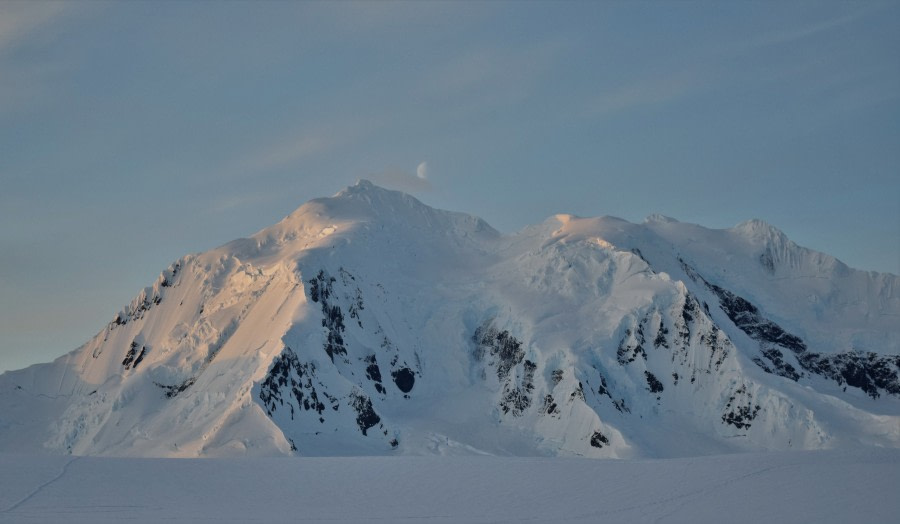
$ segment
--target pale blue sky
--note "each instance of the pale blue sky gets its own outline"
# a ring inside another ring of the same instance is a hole
[[[0,371],[51,359],[82,344],[176,257],[214,247],[270,225],[310,198],[330,195],[361,177],[409,191],[430,205],[477,214],[507,233],[562,211],[585,216],[614,215],[635,221],[657,212],[711,227],[729,227],[747,218],[763,218],[800,244],[832,254],[856,268],[900,272],[900,4],[869,2],[550,2],[499,3],[83,2],[50,3],[1,1],[0,18]],[[427,182],[413,175],[425,161]]]

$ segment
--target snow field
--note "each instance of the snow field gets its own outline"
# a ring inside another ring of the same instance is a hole
[[[900,506],[895,487],[900,485],[900,450],[862,448],[854,450],[725,455],[661,460],[608,460],[476,457],[391,457],[204,459],[148,459],[12,455],[0,453],[0,522],[82,523],[127,522],[416,522],[441,523],[564,522],[895,522]]]

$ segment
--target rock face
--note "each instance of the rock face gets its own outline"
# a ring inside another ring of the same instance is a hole
[[[780,232],[757,220],[726,230],[712,230],[655,216],[638,225],[610,217],[583,219],[562,214],[514,235],[502,236],[478,218],[427,207],[411,197],[361,182],[330,198],[312,200],[274,226],[211,251],[179,259],[88,343],[57,361],[0,375],[0,449],[143,456],[427,454],[573,455],[595,457],[673,456],[749,450],[833,447],[861,442],[900,447],[900,280],[897,276],[853,271],[829,256],[796,246]]]

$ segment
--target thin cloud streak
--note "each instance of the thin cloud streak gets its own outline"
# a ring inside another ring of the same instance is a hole
[[[406,171],[395,169],[389,169],[369,176],[372,182],[388,188],[409,192],[423,192],[433,190],[432,182],[428,179]]]
[[[0,115],[30,109],[39,101],[49,99],[54,85],[53,80],[71,71],[74,66],[58,59],[43,57],[39,60],[22,57],[18,50],[34,42],[45,44],[56,36],[51,28],[75,12],[75,3],[59,2],[0,2]]]
[[[699,90],[700,86],[697,78],[701,75],[697,72],[681,71],[663,77],[644,79],[616,88],[607,91],[588,102],[586,112],[587,116],[600,117],[674,101]]]
[[[724,70],[730,62],[741,56],[768,48],[801,41],[853,23],[880,10],[882,6],[874,6],[843,16],[798,28],[765,34],[759,37],[746,40],[731,45],[725,44],[706,53],[700,53],[692,60],[686,63],[681,71],[639,79],[602,93],[587,101],[584,115],[591,117],[600,117],[677,101],[683,98],[715,89],[726,83],[729,77]],[[785,66],[772,66],[767,77],[746,76],[743,82],[756,83],[782,82],[792,77],[801,78],[810,73],[795,63]],[[819,66],[822,58],[817,56],[806,68]],[[873,103],[890,99],[890,94],[881,94]]]
[[[366,37],[370,38],[395,37],[400,30],[407,34],[428,33],[433,31],[435,27],[452,27],[458,30],[477,24],[493,14],[499,7],[487,2],[392,2],[347,1],[343,2],[312,2],[303,4],[303,15],[319,26],[335,28],[334,34],[339,38],[355,38]]]
[[[550,39],[526,46],[513,48],[496,46],[483,46],[470,49],[432,67],[422,78],[419,90],[438,100],[477,97],[481,103],[492,104],[500,102],[507,103],[516,103],[528,98],[540,81],[548,75],[551,69],[559,64],[559,59],[564,55],[570,44],[566,41],[558,39]]]
[[[71,10],[73,4],[65,2],[10,2],[0,2],[0,54],[8,52],[39,31]]]
[[[253,193],[244,193],[228,195],[224,195],[217,198],[208,206],[208,212],[214,215],[218,215],[238,209],[250,206],[261,205],[274,201],[283,196],[283,193],[272,191],[264,191]]]
[[[340,140],[333,137],[311,134],[302,134],[297,136],[289,137],[276,143],[265,146],[258,150],[253,152],[240,164],[245,170],[254,171],[266,171],[286,167],[299,162],[306,158],[329,150],[337,146]]]
[[[348,148],[383,127],[383,122],[376,117],[366,119],[338,121],[320,125],[312,124],[298,130],[287,132],[272,138],[266,143],[250,147],[244,152],[240,154],[234,163],[240,172],[238,175],[258,173],[299,166],[304,162],[314,157],[330,153],[340,148]]]
[[[749,50],[775,46],[794,42],[808,38],[833,29],[852,23],[865,17],[882,8],[879,6],[871,6],[851,14],[802,27],[786,31],[782,31],[763,35],[759,38],[750,40],[742,45],[743,50]]]

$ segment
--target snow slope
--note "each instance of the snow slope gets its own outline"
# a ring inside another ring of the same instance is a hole
[[[211,251],[178,259],[84,346],[54,362],[0,375],[0,450],[127,456],[204,457],[243,455],[553,455],[620,458],[688,456],[739,451],[834,448],[863,445],[900,446],[900,278],[852,270],[831,257],[799,247],[771,226],[752,220],[728,230],[711,230],[657,216],[637,225],[613,217],[589,218],[559,215],[512,235],[501,235],[479,218],[430,208],[412,197],[362,181],[330,198],[312,200],[272,227]]]
[[[849,451],[796,452],[730,455],[674,459],[607,461],[509,457],[434,457],[278,458],[188,460],[0,455],[0,522],[81,523],[126,522],[318,522],[341,523],[383,521],[460,523],[545,522],[811,522],[895,522],[900,506],[895,490],[900,480],[900,451],[868,448]]]

